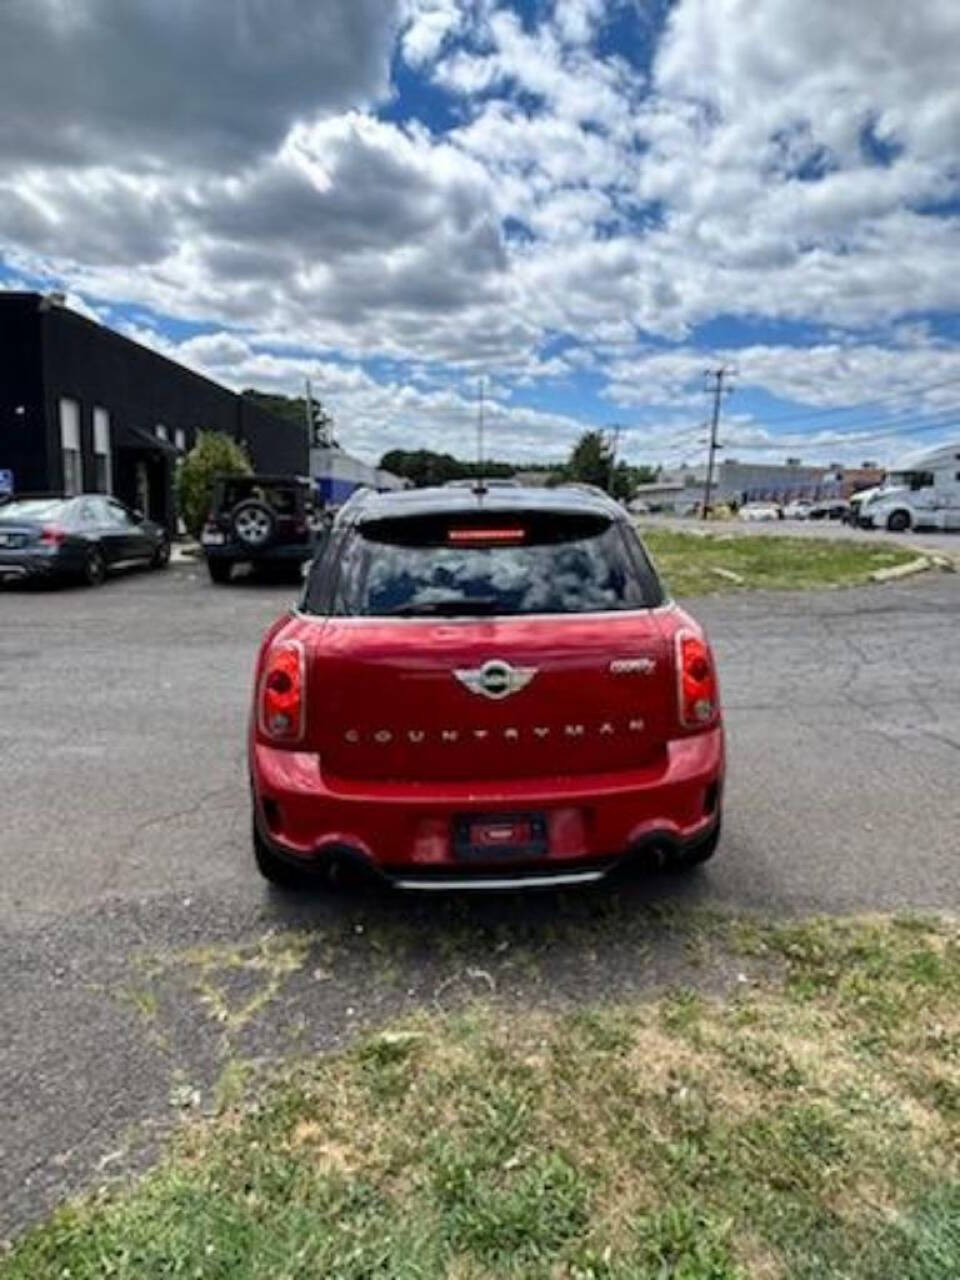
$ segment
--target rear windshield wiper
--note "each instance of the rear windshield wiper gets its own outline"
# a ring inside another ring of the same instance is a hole
[[[485,616],[502,611],[501,602],[494,597],[475,597],[471,598],[409,603],[386,611],[382,616],[401,617],[444,616]]]

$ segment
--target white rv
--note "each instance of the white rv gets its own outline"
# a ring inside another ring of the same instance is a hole
[[[960,529],[960,441],[911,454],[904,458],[888,473],[882,486],[865,496],[860,505],[859,522],[863,527],[887,529],[896,532],[917,528],[929,528],[941,530]]]

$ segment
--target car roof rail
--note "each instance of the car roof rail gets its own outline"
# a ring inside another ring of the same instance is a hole
[[[377,490],[370,485],[362,484],[357,487],[340,506],[338,512],[338,518],[347,513],[351,515],[361,508],[370,498],[376,496]]]
[[[622,510],[621,504],[606,491],[599,486],[585,482],[569,481],[557,487],[563,489],[571,489],[586,493],[600,500],[609,507],[615,508],[618,512]]]

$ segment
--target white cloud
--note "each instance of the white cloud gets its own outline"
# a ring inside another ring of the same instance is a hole
[[[123,162],[135,170],[162,168],[170,158],[182,164],[231,165],[276,146],[294,121],[378,99],[388,88],[388,61],[399,20],[399,0],[347,0],[341,3],[306,0],[126,0],[5,0],[0,11],[0,155],[59,164]]]
[[[426,447],[470,457],[476,445],[477,389],[470,379],[458,378],[454,384],[440,385],[373,375],[359,365],[296,355],[284,355],[258,348],[235,334],[205,334],[176,343],[151,327],[129,324],[123,326],[125,334],[178,362],[239,391],[250,386],[300,395],[305,377],[311,379],[315,393],[335,416],[341,445],[373,462],[391,448]],[[551,413],[511,404],[508,390],[494,385],[487,393],[485,417],[488,455],[532,462],[565,459],[585,424],[572,415]]]
[[[573,44],[586,44],[593,35],[607,7],[607,0],[555,0],[554,20],[562,39]]]
[[[504,0],[366,0],[320,5],[284,0],[287,24],[258,0],[231,0],[232,21],[218,59],[209,46],[215,18],[185,6],[133,0],[124,21],[102,22],[105,0],[58,8],[70,21],[55,29],[53,0],[11,0],[0,17],[1,147],[10,158],[0,182],[0,251],[20,276],[46,272],[89,300],[142,305],[161,315],[205,322],[224,332],[180,349],[183,357],[293,390],[307,352],[330,373],[379,357],[402,362],[409,378],[348,388],[356,414],[393,432],[384,405],[417,404],[440,436],[442,414],[461,422],[458,380],[476,370],[502,380],[498,404],[507,412],[511,387],[554,394],[585,370],[607,383],[607,401],[635,413],[662,444],[699,410],[700,392],[688,379],[705,361],[690,339],[697,326],[720,317],[806,323],[841,335],[803,350],[773,342],[719,354],[737,360],[749,385],[812,406],[843,404],[926,385],[955,358],[915,317],[960,309],[960,275],[948,267],[960,251],[960,170],[956,158],[960,111],[954,52],[960,44],[960,7],[952,0],[925,0],[907,9],[892,0],[678,0],[669,10],[647,81],[624,56],[599,55],[605,22],[630,10],[614,0],[547,0],[524,19]],[[398,52],[411,70],[451,97],[447,131],[375,117],[371,104],[386,99],[388,60]],[[20,34],[27,53],[63,69],[47,98],[21,92],[10,37]],[[577,417],[511,408],[508,420],[521,450],[537,435],[546,443]],[[201,59],[214,60],[210,80],[189,93]],[[683,345],[651,356],[651,336]]]
[[[402,38],[401,46],[405,60],[413,67],[420,67],[436,58],[446,40],[464,27],[467,19],[467,8],[461,0],[414,0]]]

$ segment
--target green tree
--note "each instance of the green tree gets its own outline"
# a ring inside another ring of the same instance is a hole
[[[610,483],[613,458],[611,446],[603,430],[591,430],[582,434],[572,451],[566,469],[570,479],[576,482],[590,484],[607,489]]]
[[[385,453],[379,462],[380,467],[394,474],[408,479],[417,487],[441,484],[451,480],[472,478],[481,475],[488,477],[509,477],[515,474],[516,468],[513,464],[494,460],[489,460],[482,463],[462,461],[449,454],[441,454],[422,449],[417,451],[393,450]]]
[[[636,469],[628,465],[625,461],[621,460],[615,466],[612,471],[610,481],[610,494],[619,501],[627,501],[632,497],[636,487],[635,473]]]
[[[249,387],[241,393],[245,398],[276,417],[291,422],[306,429],[306,398],[302,396],[296,397],[264,392]],[[311,396],[311,443],[318,443],[313,437],[322,422],[332,424],[320,400],[316,396]]]
[[[253,473],[250,461],[245,449],[225,433],[201,431],[194,446],[179,465],[176,480],[176,496],[178,510],[189,534],[195,538],[199,537],[210,508],[215,477],[224,474],[244,475]]]

